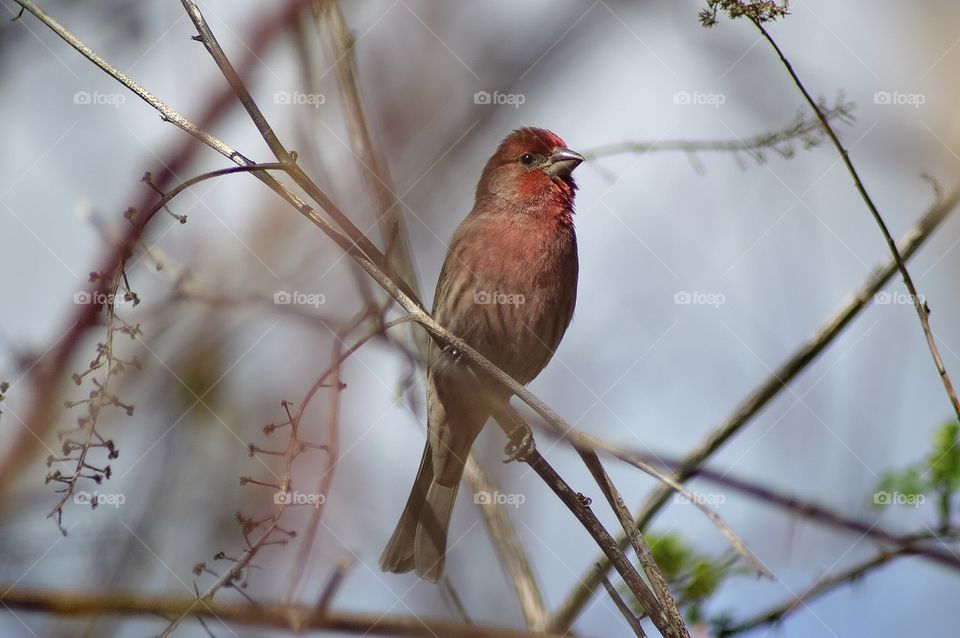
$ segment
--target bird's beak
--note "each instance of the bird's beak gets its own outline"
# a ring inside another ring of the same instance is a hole
[[[561,148],[556,150],[549,156],[547,165],[544,168],[545,172],[552,177],[567,177],[578,165],[584,161],[583,156],[567,148]]]

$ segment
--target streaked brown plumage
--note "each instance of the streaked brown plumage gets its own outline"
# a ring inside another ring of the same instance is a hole
[[[478,183],[475,205],[455,233],[439,277],[432,316],[442,325],[461,338],[523,385],[534,379],[550,360],[572,317],[576,298],[578,263],[573,218],[575,185],[570,173],[584,158],[566,148],[562,139],[545,129],[526,128],[511,132],[489,160]],[[494,381],[482,378],[463,362],[456,351],[431,346],[427,384],[428,438],[415,483],[398,525],[380,559],[382,570],[401,573],[413,570],[427,580],[436,581],[442,575],[449,523],[467,455],[496,403],[506,404],[510,394]]]

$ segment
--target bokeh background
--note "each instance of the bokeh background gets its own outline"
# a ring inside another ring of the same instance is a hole
[[[121,449],[110,480],[95,489],[124,497],[120,507],[65,507],[66,538],[46,516],[56,501],[42,453],[8,492],[0,529],[1,582],[70,590],[189,594],[213,579],[190,572],[196,563],[244,548],[233,514],[270,512],[270,490],[239,486],[238,477],[268,474],[246,444],[269,445],[260,429],[284,418],[280,400],[298,402],[329,363],[334,334],[311,317],[345,322],[361,308],[357,271],[333,243],[248,175],[203,182],[171,205],[188,223],[157,215],[144,242],[167,266],[160,272],[140,252],[127,272],[143,303],[118,307],[118,315],[142,326],[142,340],[119,339],[124,358],[139,357],[144,369],[123,374],[116,392],[137,410],[105,412],[100,428]],[[578,168],[577,228],[581,261],[578,313],[555,359],[530,388],[576,427],[630,448],[676,457],[689,450],[805,339],[889,253],[833,147],[799,145],[794,156],[675,152],[607,155]],[[506,132],[521,126],[546,126],[580,152],[626,141],[737,140],[785,128],[805,109],[800,95],[769,46],[749,23],[724,20],[710,31],[698,24],[699,1],[450,2],[367,0],[344,3],[369,125],[389,164],[427,302],[455,226],[470,209],[481,167]],[[29,370],[70,326],[79,293],[125,222],[121,213],[144,195],[140,175],[161,165],[186,136],[76,53],[34,18],[0,23],[0,274],[0,379],[12,382],[0,419],[2,441],[13,441],[32,391]],[[935,506],[874,508],[871,499],[883,474],[924,458],[934,430],[952,414],[910,304],[871,304],[825,352],[707,465],[899,531],[923,531],[936,525]],[[851,103],[856,120],[837,127],[895,237],[902,236],[936,198],[926,174],[951,190],[959,181],[960,5],[944,0],[918,2],[793,0],[789,17],[769,28],[815,96]],[[337,563],[351,555],[357,560],[333,604],[343,610],[450,616],[438,589],[413,577],[381,574],[375,567],[414,477],[423,440],[421,375],[395,347],[374,340],[344,365],[339,460],[299,598],[314,600]],[[378,241],[375,208],[350,147],[332,61],[308,12],[300,25],[280,31],[252,60],[249,87],[278,133],[333,200]],[[188,118],[198,118],[225,83],[177,1],[78,3],[48,0],[41,5],[95,50]],[[952,636],[959,620],[956,570],[903,557],[750,636]],[[734,529],[778,577],[774,582],[734,576],[709,601],[707,611],[744,618],[877,551],[870,540],[823,527],[706,483],[693,481]],[[504,492],[524,497],[511,513],[552,611],[599,555],[587,533],[524,465],[500,463],[503,434],[488,427],[476,449]],[[473,620],[521,627],[523,621],[468,491],[462,490],[452,526],[448,574]],[[953,214],[910,264],[949,371],[960,376],[960,306],[957,302],[960,220]],[[163,625],[154,618],[70,621],[9,610],[0,614],[2,636],[154,635]],[[283,3],[214,0],[200,4],[230,58],[251,57],[250,37]],[[728,545],[694,507],[673,503],[654,520],[653,531],[679,533],[701,552],[721,556]],[[283,598],[300,539],[258,557],[248,590],[258,600]],[[573,451],[542,436],[541,450],[574,487],[591,496],[609,530],[618,527]],[[236,103],[211,131],[255,160],[269,161],[269,150]],[[628,635],[609,598],[597,594],[574,626],[584,636]],[[633,508],[655,484],[649,477],[611,461],[611,474]],[[299,307],[299,316],[272,301],[281,290],[313,295],[324,303]],[[222,157],[203,149],[180,177],[229,166]],[[322,440],[327,397],[321,394],[307,413],[307,430]],[[312,484],[325,463],[319,451],[298,460],[304,484]],[[103,332],[93,330],[71,368],[82,372]],[[67,378],[51,403],[84,396]],[[215,635],[254,636],[263,632],[212,624]],[[294,512],[288,526],[302,530],[307,513]],[[71,426],[78,411],[62,409],[58,419]],[[207,635],[190,622],[177,635]],[[885,289],[897,298],[904,286],[897,278]],[[14,2],[2,0],[4,18],[16,15]],[[718,303],[679,303],[685,295]]]

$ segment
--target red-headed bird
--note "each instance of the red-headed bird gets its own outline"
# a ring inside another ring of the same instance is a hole
[[[437,284],[432,315],[437,321],[523,385],[529,383],[546,366],[565,333],[574,312],[578,274],[577,246],[573,222],[575,186],[571,173],[585,158],[567,148],[563,140],[552,132],[537,128],[522,128],[507,136],[486,164],[477,187],[475,205],[454,234]],[[471,369],[456,350],[431,344],[428,358],[427,391],[428,436],[417,476],[401,518],[379,561],[382,570],[400,573],[415,570],[420,577],[436,582],[443,573],[448,528],[464,465],[472,445],[490,415],[509,401],[510,393],[496,381]]]

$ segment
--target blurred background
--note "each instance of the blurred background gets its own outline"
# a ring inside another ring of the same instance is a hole
[[[201,561],[221,575],[228,567],[214,555],[239,556],[246,546],[234,513],[263,518],[275,510],[270,488],[240,485],[240,475],[270,482],[283,461],[247,448],[282,449],[284,432],[265,437],[263,426],[287,419],[280,401],[299,403],[330,362],[337,335],[364,307],[363,290],[384,297],[327,237],[248,174],[201,182],[169,206],[185,225],[163,212],[154,217],[125,272],[141,303],[118,303],[115,314],[140,334],[115,334],[114,356],[139,363],[114,376],[111,389],[123,406],[102,409],[96,430],[116,443],[117,459],[94,447],[90,464],[112,466],[109,481],[81,480],[79,490],[102,495],[96,510],[71,498],[62,508],[64,537],[47,515],[58,501],[43,447],[5,491],[0,524],[0,583],[49,589],[191,595],[217,579],[191,570]],[[577,225],[581,265],[578,311],[555,358],[530,388],[575,427],[630,449],[677,459],[691,449],[824,322],[889,254],[881,236],[832,146],[790,143],[792,158],[767,148],[762,162],[749,152],[604,153],[578,168]],[[710,31],[698,24],[699,1],[453,2],[366,0],[343,4],[368,126],[388,165],[427,305],[450,237],[470,207],[482,166],[508,131],[525,125],[549,128],[582,153],[625,142],[740,141],[786,129],[810,113],[774,52],[749,22],[723,19]],[[164,172],[187,138],[28,14],[0,24],[0,107],[4,144],[0,167],[0,381],[10,382],[0,417],[0,446],[16,440],[34,395],[31,380],[73,321],[114,238],[129,226],[123,211],[148,197],[143,172]],[[888,303],[870,303],[833,344],[706,464],[711,469],[822,505],[893,533],[934,533],[940,523],[936,501],[877,509],[872,501],[884,477],[927,458],[935,432],[953,414],[898,275],[885,288]],[[789,17],[768,27],[812,93],[856,118],[834,123],[895,237],[902,237],[938,197],[927,176],[951,192],[960,180],[957,66],[960,62],[960,5],[942,0],[921,2],[794,0]],[[453,617],[439,589],[410,575],[385,575],[375,567],[412,484],[424,438],[421,373],[397,344],[374,339],[343,364],[338,457],[309,557],[299,560],[311,508],[291,508],[282,527],[300,532],[287,546],[269,546],[256,558],[246,593],[256,600],[283,601],[305,568],[294,599],[314,602],[339,562],[355,557],[332,606],[345,611]],[[212,0],[199,5],[281,139],[329,196],[382,247],[375,203],[354,154],[331,53],[307,3]],[[273,158],[202,45],[178,1],[44,2],[40,5],[103,57],[194,122],[212,116],[209,131],[258,162]],[[698,478],[690,483],[777,576],[773,582],[733,572],[699,605],[702,618],[744,620],[877,553],[871,538],[825,526]],[[905,556],[801,606],[774,628],[764,624],[743,636],[954,636],[958,568]],[[475,447],[482,466],[517,505],[508,508],[551,612],[560,606],[600,554],[592,540],[526,465],[501,463],[503,435],[490,426]],[[473,621],[523,628],[522,616],[468,489],[463,489],[454,515],[446,573]],[[960,306],[957,302],[960,216],[951,214],[910,263],[949,372],[960,376]],[[74,620],[10,610],[0,615],[3,636],[155,636],[165,624],[153,617]],[[697,553],[723,561],[729,545],[701,512],[671,499],[649,531],[681,538]],[[540,434],[539,449],[574,488],[593,498],[594,509],[611,531],[619,527],[573,450]],[[85,398],[98,371],[74,384],[105,339],[103,324],[87,332],[49,404]],[[597,593],[573,625],[584,636],[630,635],[607,594]],[[635,469],[609,460],[609,472],[633,509],[657,483]],[[303,438],[325,442],[330,393],[323,388],[303,415]],[[295,460],[294,485],[314,486],[328,468],[324,451],[311,449]],[[231,163],[202,147],[174,167],[177,182]],[[56,428],[73,428],[86,407],[56,408]],[[212,623],[214,635],[256,636],[264,631]],[[958,545],[945,533],[935,547],[957,557]],[[191,620],[176,635],[208,635]],[[52,431],[43,441],[57,454],[62,443]],[[6,18],[17,15],[15,2],[0,0]],[[244,600],[227,588],[216,599]],[[343,337],[349,348],[365,331]]]

